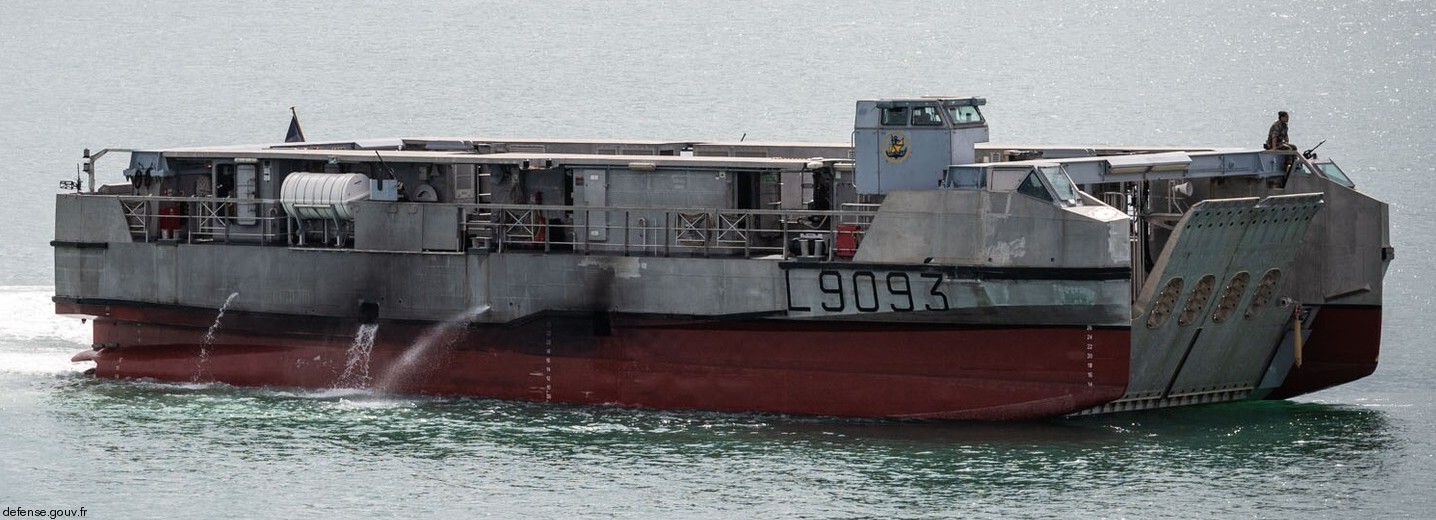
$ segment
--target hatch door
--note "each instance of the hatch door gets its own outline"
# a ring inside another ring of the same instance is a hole
[[[601,210],[607,206],[607,171],[600,169],[584,169],[579,171],[574,180],[576,195],[581,192],[578,198],[578,205],[584,208],[580,217],[586,230],[586,240],[601,242],[608,240],[608,212]]]
[[[256,198],[257,192],[256,165],[252,164],[238,164],[236,170],[236,188],[235,199],[252,200]],[[253,203],[236,203],[236,225],[253,225],[257,223],[257,205]]]

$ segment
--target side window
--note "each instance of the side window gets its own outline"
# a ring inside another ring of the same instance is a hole
[[[942,125],[937,106],[920,106],[914,108],[912,114],[912,125],[919,126],[933,126]]]
[[[1026,177],[1018,188],[1018,192],[1049,202],[1054,202],[1053,198],[1042,183],[1036,172],[1033,172]]]
[[[965,190],[979,190],[985,188],[987,183],[985,172],[982,168],[972,167],[953,166],[949,167],[947,176],[948,184],[951,188]]]
[[[882,109],[882,119],[881,124],[887,126],[902,126],[908,124],[908,119],[909,107],[893,107]]]

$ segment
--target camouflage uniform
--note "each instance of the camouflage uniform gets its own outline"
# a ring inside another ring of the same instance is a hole
[[[1289,150],[1295,150],[1295,146],[1289,143],[1288,134],[1288,125],[1279,120],[1272,124],[1270,128],[1268,138],[1264,146],[1265,149]]]

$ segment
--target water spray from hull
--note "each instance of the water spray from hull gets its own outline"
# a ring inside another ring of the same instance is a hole
[[[423,335],[409,347],[399,359],[393,363],[375,385],[376,390],[391,392],[396,390],[396,385],[401,384],[413,375],[417,369],[430,355],[440,343],[440,340],[471,320],[485,313],[490,309],[490,305],[478,305],[452,318],[427,329]]]
[[[216,334],[219,330],[221,326],[221,321],[225,314],[228,307],[232,302],[240,293],[237,291],[230,294],[219,309],[215,319],[207,331],[202,342],[195,374],[192,378],[192,382],[199,382],[203,378],[205,366],[209,357],[209,350],[213,343]]]
[[[378,323],[364,323],[359,326],[354,339],[347,352],[345,369],[334,388],[367,388],[370,382],[370,356],[378,329]]]

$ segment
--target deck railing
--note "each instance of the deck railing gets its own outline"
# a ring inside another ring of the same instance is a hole
[[[85,197],[114,197],[119,200],[125,222],[133,240],[145,242],[167,241],[191,243],[217,242],[222,243],[245,242],[264,244],[284,244],[288,233],[288,217],[283,215],[278,200],[183,197],[91,195]],[[241,204],[257,207],[254,215],[237,215],[236,208]],[[242,221],[253,223],[241,225]]]
[[[857,205],[838,211],[636,207],[592,207],[541,205],[464,204],[398,202],[421,209],[428,206],[456,208],[458,219],[453,222],[454,252],[501,252],[517,250],[651,256],[682,255],[739,255],[751,257],[776,255],[809,259],[843,259],[853,257],[876,213],[877,205]],[[239,243],[350,250],[357,245],[353,220],[303,220],[284,214],[280,200],[112,195],[83,195],[87,197],[115,197],[120,203],[125,222],[133,241],[187,243]],[[409,232],[445,234],[434,228],[432,219],[419,219],[424,227]],[[239,204],[255,205],[257,212],[238,212]]]
[[[463,218],[463,235],[470,250],[502,252],[514,249],[653,256],[688,255],[739,255],[751,257],[775,255],[804,258],[839,259],[853,257],[876,213],[876,207],[841,211],[665,208],[646,208],[508,205],[460,205]]]

